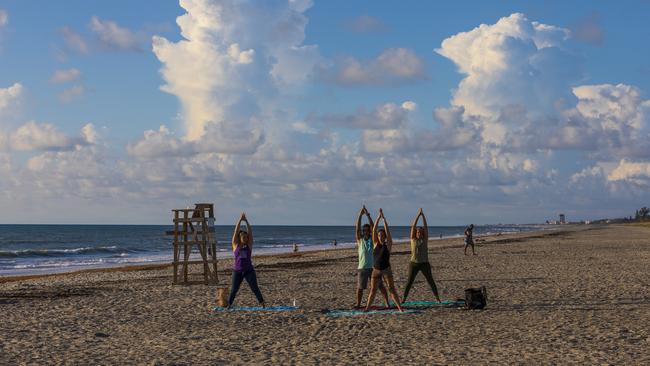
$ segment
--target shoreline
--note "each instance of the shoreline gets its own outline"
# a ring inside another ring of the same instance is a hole
[[[155,262],[124,264],[117,264],[113,265],[81,268],[44,273],[10,274],[0,276],[0,284],[4,283],[15,282],[26,280],[37,280],[57,277],[78,275],[88,273],[105,273],[160,270],[167,269],[171,269],[172,265],[169,261],[156,261]],[[285,252],[263,253],[256,253],[254,258],[267,259],[299,257],[301,253],[318,254],[324,252],[342,251],[355,249],[353,245],[343,244],[340,246],[323,248],[326,244],[321,245],[305,246],[299,246],[300,250],[296,252],[289,250]],[[540,233],[559,232],[566,231],[583,225],[564,225],[540,230],[475,236],[477,246],[482,245],[485,240],[490,240],[498,238],[526,237],[539,235]],[[430,238],[428,243],[430,248],[444,249],[456,247],[463,247],[463,236],[451,236],[440,238]],[[401,239],[394,242],[397,247],[407,247],[409,239]],[[232,258],[229,254],[228,256],[219,258],[219,263],[227,262],[231,262]],[[451,244],[452,241],[461,241],[456,244]],[[450,244],[441,245],[447,242]],[[315,249],[308,249],[311,247]]]

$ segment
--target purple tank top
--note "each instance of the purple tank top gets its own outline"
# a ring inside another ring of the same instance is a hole
[[[233,271],[248,271],[253,269],[251,257],[252,252],[249,246],[244,247],[242,246],[237,246],[234,251],[234,258]]]

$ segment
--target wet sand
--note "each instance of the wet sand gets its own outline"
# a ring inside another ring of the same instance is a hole
[[[171,286],[171,267],[160,266],[105,270],[21,279],[0,278],[0,364],[148,364],[152,365],[251,364],[471,364],[570,364],[650,364],[650,228],[637,226],[581,226],[555,232],[529,233],[489,238],[477,248],[478,256],[463,256],[461,239],[437,240],[430,243],[430,260],[442,299],[462,298],[464,288],[486,285],[490,298],[486,311],[468,311],[455,308],[433,308],[406,315],[370,315],[340,318],[327,317],[322,310],[348,308],[353,304],[356,279],[356,253],[353,248],[262,257],[255,258],[260,285],[269,305],[292,305],[294,298],[301,311],[281,313],[255,312],[213,312],[216,291],[214,285]],[[409,256],[407,245],[399,245],[390,258],[400,296],[406,279]],[[424,279],[419,275],[408,300],[433,300]],[[256,306],[253,295],[244,282],[235,305]],[[230,261],[220,261],[220,281],[225,286],[229,286]]]

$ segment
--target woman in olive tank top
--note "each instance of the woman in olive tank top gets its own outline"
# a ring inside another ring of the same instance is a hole
[[[372,236],[373,240],[373,270],[371,280],[371,288],[365,311],[368,311],[373,302],[379,287],[379,283],[383,280],[388,287],[388,290],[399,311],[402,311],[400,299],[395,288],[393,276],[390,266],[390,254],[392,247],[392,239],[388,225],[382,209],[380,208],[378,217],[374,224]],[[379,230],[379,223],[383,218],[383,228]]]
[[[431,266],[428,257],[428,226],[427,221],[422,209],[420,208],[417,215],[414,220],[411,227],[410,236],[411,256],[409,264],[408,278],[403,297],[403,301],[406,301],[410,290],[414,282],[418,272],[422,272],[430,287],[437,301],[441,302],[438,292],[432,273]],[[418,227],[417,224],[420,218],[422,218],[423,227]]]

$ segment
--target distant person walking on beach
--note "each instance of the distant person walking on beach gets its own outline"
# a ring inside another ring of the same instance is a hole
[[[358,252],[358,271],[357,280],[356,301],[355,308],[360,308],[363,295],[363,291],[368,288],[368,283],[372,275],[373,269],[373,252],[372,231],[373,221],[369,213],[364,205],[359,213],[356,225],[356,245]],[[389,306],[388,294],[382,280],[380,280],[378,286],[385,300],[386,306]],[[361,226],[362,219],[365,214],[369,222]]]
[[[428,226],[427,221],[421,207],[418,213],[412,224],[410,234],[410,241],[411,253],[407,283],[404,292],[403,300],[405,303],[410,290],[419,271],[421,271],[428,283],[437,301],[441,302],[437,288],[432,275],[431,266],[428,259]],[[423,227],[416,227],[421,216]]]
[[[395,288],[393,276],[390,264],[390,253],[392,249],[392,237],[385,217],[382,209],[380,207],[379,212],[379,216],[374,224],[372,235],[373,243],[373,268],[371,282],[371,288],[365,311],[368,311],[373,302],[382,279],[385,281],[389,291],[399,311],[403,311],[401,305],[400,300]],[[383,228],[378,230],[379,222],[383,220]]]
[[[464,252],[466,256],[467,254],[467,250],[469,246],[471,246],[473,255],[476,255],[474,245],[473,234],[473,230],[474,226],[475,225],[471,224],[465,229],[464,233],[465,237],[464,241],[465,243]]]
[[[231,285],[231,289],[228,302],[230,308],[233,303],[241,284],[244,279],[246,280],[261,306],[265,306],[264,300],[258,285],[255,271],[252,262],[253,236],[252,227],[246,217],[245,213],[242,213],[240,218],[235,228],[232,239],[232,248],[234,256],[234,260]],[[240,229],[242,222],[245,222],[247,229],[246,231]]]

